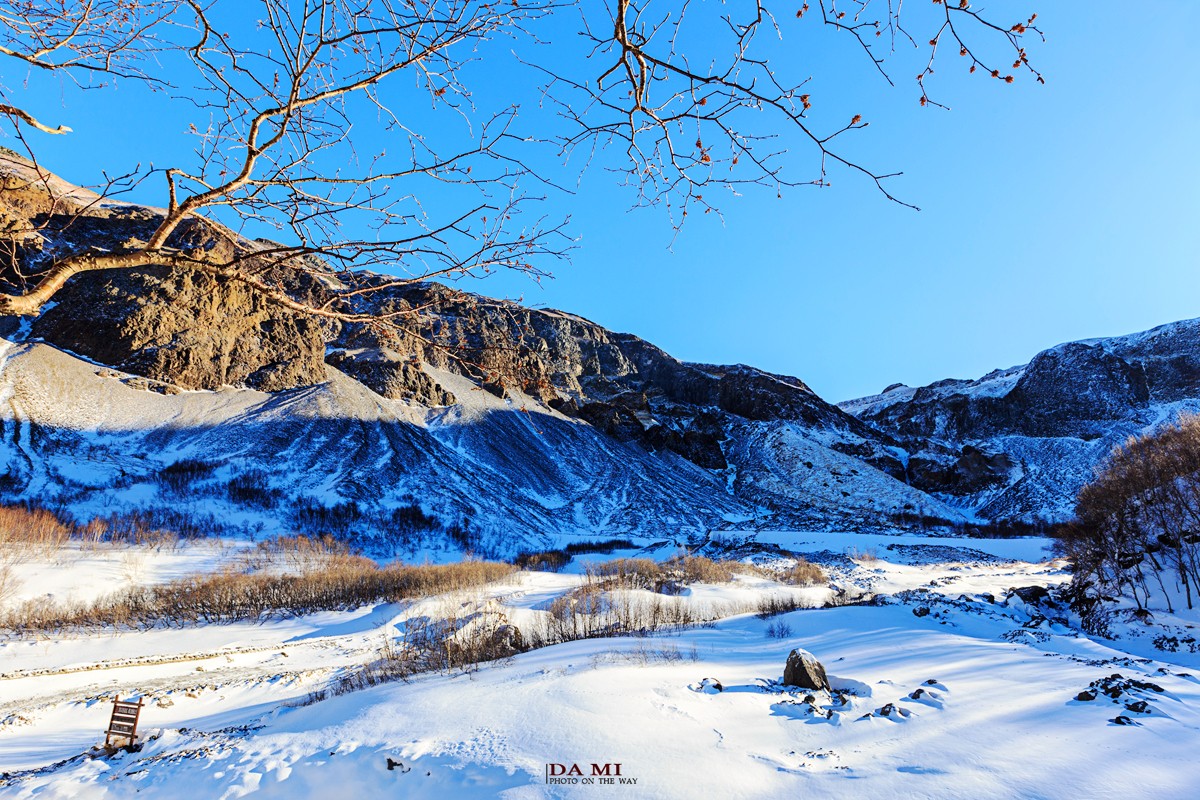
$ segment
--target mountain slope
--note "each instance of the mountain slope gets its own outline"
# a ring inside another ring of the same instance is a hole
[[[896,438],[911,453],[905,478],[912,484],[979,518],[995,520],[1056,521],[1071,516],[1075,495],[1116,444],[1177,418],[1178,414],[1200,411],[1200,318],[1167,324],[1142,333],[1063,344],[1039,353],[1026,365],[993,372],[975,381],[947,380],[916,389],[897,384],[879,395],[841,403],[840,408]]]
[[[462,398],[452,406],[432,409],[383,397],[331,367],[323,384],[274,393],[238,388],[181,391],[99,366],[39,342],[5,343],[0,373],[0,487],[6,501],[26,501],[63,510],[81,521],[113,515],[139,515],[144,526],[213,532],[314,530],[355,538],[372,549],[416,557],[440,546],[494,553],[616,536],[683,542],[735,520],[839,519],[854,504],[826,485],[812,492],[778,463],[764,463],[747,444],[768,423],[742,422],[729,427],[730,467],[708,470],[667,449],[651,450],[638,440],[623,440],[521,395],[498,398],[461,376],[428,367],[432,377]],[[855,481],[855,496],[873,498],[867,518],[883,519],[895,504],[922,503],[920,494],[876,469],[827,448],[804,427],[791,432],[791,449],[831,475],[826,482]],[[770,501],[779,507],[773,515],[757,504]]]

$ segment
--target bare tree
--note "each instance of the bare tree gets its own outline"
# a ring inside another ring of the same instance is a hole
[[[1188,608],[1193,608],[1200,594],[1200,418],[1184,414],[1176,422],[1150,434],[1132,438],[1114,450],[1093,481],[1080,490],[1076,508],[1077,520],[1059,535],[1059,550],[1074,562],[1072,585],[1076,604],[1084,608],[1102,599],[1126,596],[1133,599],[1140,610],[1156,598],[1173,611],[1172,597],[1181,594]]]
[[[562,158],[601,159],[633,188],[637,202],[678,208],[677,226],[693,207],[716,209],[710,190],[827,184],[831,167],[859,173],[895,201],[885,182],[896,173],[875,171],[840,153],[839,137],[867,126],[861,114],[823,130],[809,119],[814,103],[804,80],[788,80],[772,67],[771,56],[788,27],[818,20],[863,51],[888,85],[887,60],[899,49],[921,51],[920,103],[935,105],[925,89],[939,51],[952,46],[969,69],[1011,83],[1013,70],[1032,71],[1022,41],[1036,31],[1033,15],[1008,25],[988,20],[963,0],[938,2],[917,23],[927,34],[911,34],[899,0],[819,0],[778,19],[762,0],[721,3],[679,0],[179,0],[0,0],[0,59],[35,73],[58,73],[81,88],[102,88],[116,81],[139,81],[195,108],[195,156],[190,164],[130,171],[85,192],[57,181],[37,159],[38,137],[71,133],[66,122],[40,119],[23,100],[22,89],[0,84],[0,118],[25,158],[6,169],[5,195],[16,199],[23,188],[45,195],[36,215],[0,207],[0,238],[8,238],[9,286],[0,295],[0,314],[35,315],[72,276],[91,271],[164,265],[194,269],[248,284],[289,309],[345,320],[379,319],[355,299],[385,286],[507,268],[538,275],[570,246],[561,222],[532,216],[532,202],[557,185],[555,177],[529,165],[535,142],[553,142]],[[163,203],[127,240],[112,247],[37,247],[150,179],[161,182]],[[510,67],[544,77],[540,110],[479,101],[464,72],[474,59],[497,59],[501,44],[518,54]],[[574,14],[586,48],[578,56],[543,64],[535,58],[543,31],[559,36]],[[786,137],[797,133],[817,159],[815,178],[794,176]],[[385,152],[359,153],[356,127],[382,125],[393,145]],[[469,191],[429,209],[420,200],[434,184]],[[471,131],[468,137],[449,136],[429,118],[455,114]],[[244,234],[265,227],[279,231],[270,243]],[[298,272],[315,278],[322,291],[287,279]],[[432,111],[414,114],[414,86]],[[1013,63],[1011,71],[991,67],[991,58]],[[386,280],[364,271],[374,267],[395,276]]]

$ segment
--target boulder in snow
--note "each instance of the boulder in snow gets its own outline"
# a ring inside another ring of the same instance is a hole
[[[783,678],[783,685],[808,689],[829,691],[830,687],[823,665],[810,653],[801,649],[794,649],[789,654],[785,667]]]

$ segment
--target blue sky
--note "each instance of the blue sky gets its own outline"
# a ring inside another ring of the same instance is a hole
[[[890,204],[865,181],[834,172],[832,188],[753,192],[722,204],[724,220],[695,216],[676,237],[662,209],[630,209],[630,199],[601,171],[588,172],[575,195],[551,196],[547,212],[569,214],[579,243],[570,263],[554,266],[555,278],[537,285],[519,276],[495,276],[463,288],[571,311],[614,329],[638,334],[684,360],[749,364],[799,377],[831,401],[875,392],[896,381],[919,385],[946,377],[973,377],[1027,360],[1039,350],[1062,341],[1129,332],[1200,314],[1200,157],[1200,65],[1193,35],[1200,23],[1200,4],[1182,0],[1140,3],[1047,1],[1033,4],[1048,41],[1030,49],[1046,85],[1023,79],[1010,86],[966,75],[948,58],[935,77],[934,90],[954,111],[918,107],[916,83],[899,75],[893,91],[872,75],[847,42],[827,33],[799,33],[779,55],[779,68],[814,76],[813,101],[835,121],[862,112],[872,125],[851,143],[853,153],[876,167],[905,171],[892,188],[921,212]],[[39,107],[60,109],[77,133],[49,143],[42,156],[50,167],[78,183],[94,179],[100,164],[113,172],[136,161],[164,163],[186,151],[184,109],[145,115],[127,113],[139,90],[126,85],[113,93],[47,95]],[[504,94],[482,76],[480,91]]]

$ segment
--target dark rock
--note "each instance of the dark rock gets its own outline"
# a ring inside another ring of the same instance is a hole
[[[924,617],[928,616],[931,612],[930,608],[926,606],[919,606],[914,608],[912,613],[917,617]]]
[[[222,280],[191,269],[154,268],[136,271],[103,271],[76,276],[56,296],[57,303],[33,323],[33,334],[53,344],[118,369],[189,389],[217,389],[224,385],[245,386],[266,391],[276,391],[325,382],[325,331],[316,318],[297,315],[271,303],[243,283]]]
[[[1027,587],[1012,588],[1011,593],[1026,603],[1032,605],[1038,605],[1049,599],[1049,590],[1043,586],[1025,586]]]
[[[1111,720],[1110,721],[1118,725],[1131,725],[1135,724],[1132,719],[1128,717],[1123,715],[1119,715]]]
[[[1086,702],[1094,701],[1098,694],[1093,690],[1084,690],[1077,694],[1074,699],[1077,701]]]
[[[489,639],[490,651],[495,658],[509,658],[528,649],[521,632],[517,626],[506,623],[496,628]]]
[[[809,652],[799,649],[794,649],[789,654],[785,667],[783,678],[784,685],[808,689],[829,691],[830,687],[823,665]]]

